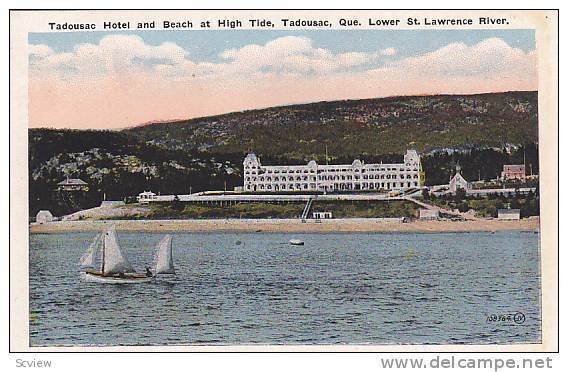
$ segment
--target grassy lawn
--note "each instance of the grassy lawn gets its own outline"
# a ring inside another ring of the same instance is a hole
[[[265,219],[274,218],[300,218],[306,203],[293,202],[280,204],[275,203],[243,202],[236,204],[226,205],[187,203],[179,202],[175,203],[165,202],[156,202],[146,206],[148,212],[126,217],[109,217],[105,219],[210,219],[243,218]],[[418,207],[413,203],[405,201],[315,201],[311,207],[309,218],[312,212],[332,211],[334,218],[377,218],[400,217],[414,217],[418,215]]]
[[[315,201],[310,212],[321,212],[328,211],[332,212],[334,218],[377,218],[400,217],[413,217],[417,216],[419,207],[414,203],[406,201]]]
[[[242,202],[237,204],[225,205],[184,203],[180,203],[177,207],[171,203],[155,203],[150,205],[151,211],[146,218],[155,219],[163,218],[190,219],[196,219],[201,218],[205,219],[226,218],[299,218],[304,208],[304,203],[287,203],[283,204],[261,203]]]

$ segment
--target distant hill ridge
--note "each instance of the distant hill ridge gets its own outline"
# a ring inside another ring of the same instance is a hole
[[[354,100],[330,101],[266,108],[193,119],[154,123],[126,129],[121,132],[131,134],[146,142],[170,149],[205,151],[215,153],[242,153],[250,150],[269,156],[302,159],[321,156],[327,146],[329,152],[336,157],[398,153],[411,146],[423,152],[438,148],[493,147],[538,142],[538,131],[537,92],[529,91],[466,95],[409,96]]]

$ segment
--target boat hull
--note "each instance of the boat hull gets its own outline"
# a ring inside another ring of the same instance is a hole
[[[99,273],[91,272],[84,272],[83,275],[84,280],[90,282],[102,283],[111,284],[130,284],[152,282],[155,278],[153,277],[149,277],[139,274],[126,274],[122,277],[118,276],[106,276]]]

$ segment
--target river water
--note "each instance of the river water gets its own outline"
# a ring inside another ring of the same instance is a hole
[[[81,279],[78,260],[94,237],[94,233],[30,234],[30,345],[146,345],[229,344],[451,344],[539,343],[541,338],[539,235],[531,232],[498,232],[494,233],[438,233],[434,234],[376,233],[277,234],[272,233],[173,233],[174,260],[178,274],[176,281],[126,285],[112,285],[85,282]],[[152,262],[154,247],[164,234],[119,233],[119,242],[140,272]],[[305,246],[292,246],[287,243],[292,237],[304,240]]]

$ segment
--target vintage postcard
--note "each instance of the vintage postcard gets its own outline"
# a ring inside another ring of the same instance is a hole
[[[558,15],[557,11],[215,10],[31,11],[10,12],[11,188],[10,305],[11,351],[302,351],[556,351],[558,344]]]

